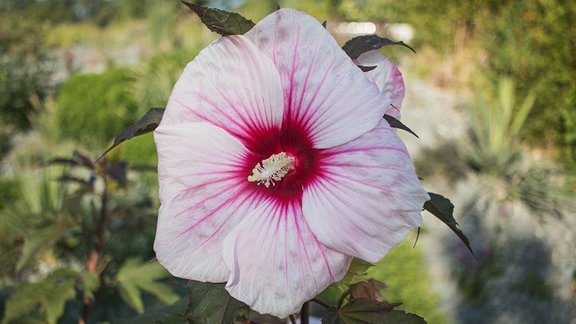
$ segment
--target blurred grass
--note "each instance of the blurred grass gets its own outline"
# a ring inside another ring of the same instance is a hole
[[[427,270],[422,250],[417,244],[414,248],[415,236],[409,235],[402,243],[395,248],[382,260],[373,267],[368,270],[367,278],[374,278],[385,283],[388,287],[383,290],[383,295],[384,299],[390,302],[401,302],[404,304],[397,308],[419,315],[424,318],[429,324],[436,324],[447,323],[447,316],[442,311],[440,307],[440,297],[439,293],[434,292],[432,286],[433,280],[430,273]]]

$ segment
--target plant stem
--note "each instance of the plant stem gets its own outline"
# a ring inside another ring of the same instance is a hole
[[[87,263],[87,271],[94,273],[99,276],[102,271],[103,271],[109,260],[100,258],[104,247],[104,239],[106,224],[108,216],[107,206],[108,204],[108,181],[105,173],[101,172],[100,174],[104,182],[104,188],[101,197],[101,207],[94,234],[94,246],[91,252],[90,257]],[[82,298],[82,309],[81,316],[78,321],[79,324],[83,324],[87,323],[90,305],[93,301],[85,295]]]
[[[330,305],[327,304],[320,300],[316,298],[311,301],[313,301],[322,306],[325,308],[330,308]]]
[[[309,302],[305,302],[302,307],[300,314],[300,324],[309,324],[309,315],[310,307]]]

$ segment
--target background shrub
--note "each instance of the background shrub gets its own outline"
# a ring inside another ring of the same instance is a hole
[[[128,69],[112,69],[100,74],[86,74],[72,76],[62,87],[57,99],[56,117],[59,134],[62,139],[73,139],[84,144],[94,151],[100,150],[107,146],[119,133],[138,119],[139,115],[136,103],[131,94],[127,89],[133,79],[133,72]]]

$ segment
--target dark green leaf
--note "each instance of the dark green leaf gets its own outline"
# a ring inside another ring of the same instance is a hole
[[[239,14],[214,8],[209,8],[184,1],[181,2],[196,13],[204,24],[212,31],[224,36],[229,35],[241,35],[247,32],[254,26],[254,22],[245,18]]]
[[[391,304],[384,302],[379,302],[362,299],[354,299],[337,311],[340,318],[346,324],[365,324],[380,323],[385,324],[389,323],[412,324],[421,324],[426,322],[423,318],[417,315],[394,309],[399,303]]]
[[[183,298],[173,304],[164,306],[157,307],[147,310],[143,313],[134,318],[123,320],[122,323],[130,324],[151,323],[174,324],[188,324],[189,322],[184,316],[188,303],[188,298]]]
[[[473,256],[477,259],[470,245],[469,239],[465,235],[458,227],[458,224],[455,220],[453,216],[454,206],[450,201],[450,200],[441,195],[433,193],[429,193],[431,199],[424,204],[424,209],[431,213],[447,225],[462,241],[466,246]]]
[[[329,307],[323,314],[321,319],[321,323],[324,324],[343,324],[343,322],[340,318],[338,314],[338,310],[333,307]]]
[[[224,324],[233,323],[237,313],[242,309],[249,308],[244,304],[231,297],[225,289],[225,284],[206,283],[198,282],[191,282],[192,289],[188,308],[185,315],[188,320],[192,323],[199,323],[214,324],[219,323]]]
[[[107,149],[98,160],[99,160],[111,150],[121,143],[134,137],[141,135],[146,134],[155,130],[159,124],[162,118],[165,108],[151,108],[142,118],[132,125],[130,126],[114,139],[112,146]]]
[[[362,54],[369,51],[378,49],[384,46],[393,45],[400,45],[405,47],[409,49],[415,53],[415,50],[413,48],[401,41],[393,41],[389,39],[380,37],[376,35],[365,35],[363,36],[359,36],[347,41],[343,47],[343,49],[352,59],[356,59]]]
[[[400,121],[397,119],[389,115],[384,115],[384,117],[383,118],[389,123],[391,127],[401,129],[410,133],[416,137],[419,138],[417,134],[415,133],[409,128]]]

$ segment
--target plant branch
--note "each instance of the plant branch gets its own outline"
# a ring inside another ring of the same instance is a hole
[[[100,175],[104,183],[104,188],[101,197],[101,203],[95,230],[94,235],[94,243],[93,248],[90,254],[90,257],[87,263],[87,270],[99,276],[108,264],[109,260],[108,258],[102,258],[102,251],[104,247],[104,239],[108,216],[108,184],[107,177],[105,172],[99,172]],[[82,298],[82,310],[81,317],[78,321],[79,324],[83,324],[87,323],[90,305],[92,301],[88,296],[84,295]]]
[[[310,302],[305,302],[302,307],[300,314],[300,324],[309,324],[309,322]]]

